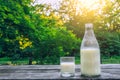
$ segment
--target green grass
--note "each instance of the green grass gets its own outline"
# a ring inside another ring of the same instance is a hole
[[[19,60],[11,61],[11,59],[7,57],[2,57],[4,58],[0,58],[0,65],[24,65],[28,64],[28,60],[26,59]]]
[[[2,57],[4,58],[0,58],[0,61],[9,61],[11,59],[7,57]]]
[[[113,64],[120,64],[120,56],[113,56],[111,57],[102,57],[102,63],[105,64],[110,64],[108,63]]]
[[[120,56],[114,56],[110,57],[102,57],[101,62],[103,64],[120,64]],[[80,61],[79,57],[77,57],[75,62],[76,64],[80,64]]]
[[[28,63],[28,59],[24,59],[13,61],[11,61],[11,59],[7,57],[3,57],[5,58],[0,58],[0,65],[27,65]],[[102,60],[102,64],[120,64],[120,56],[114,56],[110,58],[108,57],[102,57],[101,62]],[[80,60],[79,57],[76,57],[75,59],[75,63],[78,64],[80,64]],[[33,61],[32,64],[36,64],[36,61]]]

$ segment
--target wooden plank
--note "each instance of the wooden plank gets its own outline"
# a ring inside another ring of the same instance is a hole
[[[0,66],[0,78],[1,80],[5,79],[6,80],[13,79],[15,80],[20,79],[24,80],[29,79],[33,80],[36,79],[52,79],[50,80],[62,79],[68,80],[75,79],[75,80],[79,79],[77,80],[82,79],[120,79],[120,64],[102,64],[101,66],[102,72],[100,77],[89,78],[87,77],[81,77],[80,74],[80,65],[76,65],[76,72],[74,77],[65,78],[60,76],[60,66],[58,65],[28,65],[14,66],[10,66],[4,65],[6,66]]]

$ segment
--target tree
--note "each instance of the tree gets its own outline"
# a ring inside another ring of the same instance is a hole
[[[0,28],[0,35],[1,39],[0,47],[1,57],[7,56],[11,58],[13,61],[20,58],[29,58],[29,64],[32,64],[32,60],[35,59],[38,63],[42,64],[46,64],[49,63],[49,64],[53,63],[58,64],[59,62],[59,58],[60,56],[71,55],[73,54],[73,50],[77,48],[78,47],[77,44],[79,41],[76,37],[72,32],[67,30],[63,25],[63,21],[61,20],[59,16],[56,16],[54,10],[48,5],[43,5],[41,4],[37,5],[33,5],[31,0],[27,0],[23,1],[19,0],[12,1],[12,0],[7,1],[5,0],[1,0],[0,3],[0,14],[1,12],[0,19]],[[46,13],[51,12],[48,14]],[[67,43],[66,44],[66,45],[63,44]]]
[[[59,57],[62,56],[69,55],[73,54],[74,55],[72,51],[72,50],[77,48],[78,51],[78,47],[77,44],[79,41],[73,33],[72,35],[72,32],[67,30],[63,25],[63,23],[61,19],[57,16],[51,12],[49,15],[49,16],[43,13],[43,15],[38,15],[37,18],[36,24],[39,24],[37,27],[36,32],[36,36],[40,36],[36,39],[35,43],[34,43],[37,49],[36,54],[37,52],[36,57],[36,59],[39,65],[40,64],[53,64],[51,63],[58,64],[59,62]],[[41,22],[40,25],[39,22],[40,22]]]
[[[105,3],[106,5],[103,7],[101,15],[102,20],[101,20],[99,24],[103,24],[101,25],[104,26],[106,30],[110,31],[111,32],[119,32],[120,30],[120,22],[119,24],[120,20],[120,17],[119,19],[120,13],[119,15],[120,9],[120,1],[118,0],[106,0]]]
[[[8,0],[1,0],[0,3],[0,24],[1,22],[0,26],[1,44],[0,42],[1,52],[1,57],[4,56],[12,57],[12,59],[19,59],[21,56],[21,47],[20,47],[22,42],[25,42],[25,39],[23,38],[27,38],[28,39],[26,43],[23,44],[26,45],[26,44],[28,45],[23,48],[25,48],[29,46],[31,46],[31,44],[27,44],[27,43],[32,41],[30,39],[31,37],[31,33],[34,32],[34,27],[32,22],[30,16],[31,13],[29,12],[30,6],[29,8],[31,0],[22,1],[20,0],[14,0],[16,1]]]
[[[59,10],[58,11],[59,14],[63,19],[68,30],[73,30],[73,31],[79,38],[83,38],[84,30],[84,24],[87,23],[92,23],[94,24],[94,28],[96,36],[99,41],[99,43],[101,47],[101,51],[104,56],[106,53],[112,55],[119,55],[119,46],[113,46],[115,45],[119,45],[119,41],[120,35],[119,36],[120,30],[120,17],[119,19],[120,13],[119,15],[120,9],[120,1],[118,0],[100,0],[94,4],[89,6],[89,7],[81,2],[79,2],[83,0],[64,0],[63,1]],[[108,34],[111,35],[115,35],[110,37],[109,37]],[[117,50],[118,52],[116,53],[112,53]],[[104,46],[111,46],[109,47],[105,47],[104,49]],[[112,47],[112,52],[111,50]],[[85,1],[87,0],[84,0]],[[95,6],[97,7],[94,7]],[[107,38],[109,39],[106,39]]]
[[[88,4],[82,3],[82,0],[63,0],[63,3],[62,1],[61,6],[59,10],[58,11],[59,15],[61,15],[61,16],[65,22],[67,27],[69,30],[73,30],[74,33],[79,37],[83,36],[84,28],[84,24],[87,23],[93,23],[95,25],[95,29],[100,31],[100,30],[104,31],[103,30],[115,31],[119,31],[119,20],[120,20],[118,16],[120,16],[119,12],[120,10],[120,2],[117,0],[101,0],[97,1],[92,4],[91,5],[87,3]],[[90,6],[87,6],[88,5]]]

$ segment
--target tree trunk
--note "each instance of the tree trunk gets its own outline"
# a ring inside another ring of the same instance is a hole
[[[32,65],[32,57],[29,57],[29,65]]]

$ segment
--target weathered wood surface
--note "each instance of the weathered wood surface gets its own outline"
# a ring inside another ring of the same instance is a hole
[[[118,79],[120,80],[120,64],[104,64],[102,65],[101,66],[102,72],[100,77],[91,78],[89,77],[90,78],[86,77],[81,77],[80,74],[80,66],[78,65],[76,65],[76,72],[74,77],[67,77],[69,78],[60,77],[60,66],[58,65],[29,65],[13,66],[6,66],[8,65],[4,66],[6,65],[2,66],[1,64],[0,69],[0,79],[3,80],[14,80],[12,79],[17,80],[17,79],[24,80],[39,80],[43,79],[50,80],[48,79],[55,80],[62,80],[64,79],[69,80],[74,79],[76,80],[83,79],[81,80],[86,79],[90,79],[88,80],[93,79],[91,80],[96,79]]]

